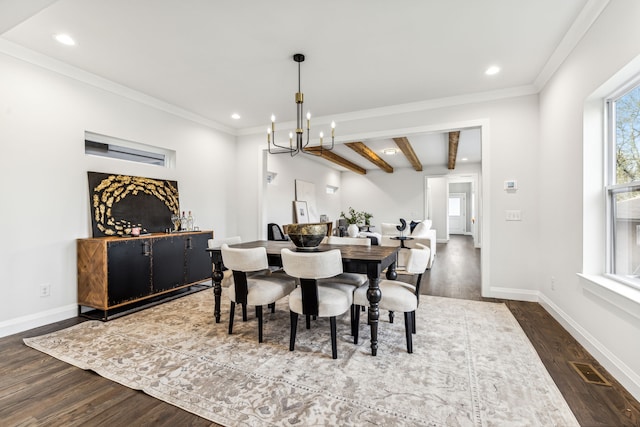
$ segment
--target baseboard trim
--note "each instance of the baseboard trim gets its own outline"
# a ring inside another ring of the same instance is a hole
[[[29,330],[38,327],[75,317],[78,315],[78,306],[73,304],[45,311],[0,322],[0,338]]]
[[[576,322],[572,318],[545,295],[541,293],[539,302],[545,310],[549,313],[614,377],[624,387],[632,394],[635,399],[640,400],[640,376],[612,353],[598,340]]]
[[[518,289],[499,287],[489,287],[487,294],[481,295],[486,298],[493,298],[513,300],[523,301],[530,302],[539,302],[539,291],[530,290],[524,289]]]

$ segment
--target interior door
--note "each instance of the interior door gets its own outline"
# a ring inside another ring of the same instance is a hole
[[[450,193],[449,196],[448,208],[449,222],[449,234],[466,234],[466,212],[467,208],[466,203],[466,193]]]

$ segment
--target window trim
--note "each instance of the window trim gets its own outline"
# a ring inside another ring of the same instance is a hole
[[[640,73],[630,80],[620,86],[604,99],[604,131],[604,186],[605,208],[605,269],[603,273],[603,278],[615,281],[637,291],[640,290],[640,280],[631,280],[620,274],[615,274],[615,249],[616,245],[615,220],[617,216],[615,202],[615,195],[623,192],[640,191],[640,180],[626,183],[617,183],[616,126],[616,102],[634,89],[640,86]]]

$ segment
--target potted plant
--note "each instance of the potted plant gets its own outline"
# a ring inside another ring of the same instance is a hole
[[[364,221],[366,226],[370,226],[371,224],[371,222],[370,221],[373,216],[371,213],[366,212],[362,212],[362,217],[363,215]]]
[[[347,232],[350,237],[357,237],[359,230],[358,224],[363,222],[365,220],[364,213],[355,211],[352,207],[349,207],[348,214],[341,212],[340,217],[345,219],[349,225],[347,229]]]

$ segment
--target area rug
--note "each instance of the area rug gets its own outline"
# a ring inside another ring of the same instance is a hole
[[[162,400],[220,424],[230,426],[358,426],[362,425],[493,426],[578,426],[577,421],[519,325],[504,304],[423,296],[417,314],[417,333],[414,337],[414,354],[407,354],[402,314],[391,325],[385,312],[381,313],[378,356],[370,354],[369,330],[363,318],[360,324],[360,344],[353,345],[347,316],[338,322],[338,360],[331,359],[328,320],[317,319],[308,331],[300,319],[295,352],[289,352],[289,313],[286,299],[278,301],[275,314],[265,314],[264,343],[257,343],[257,321],[251,310],[248,321],[242,323],[238,309],[233,335],[228,335],[228,300],[223,292],[222,324],[213,323],[213,291],[206,290],[108,322],[90,321],[50,334],[24,340],[27,345],[80,368],[94,371],[104,377]]]

